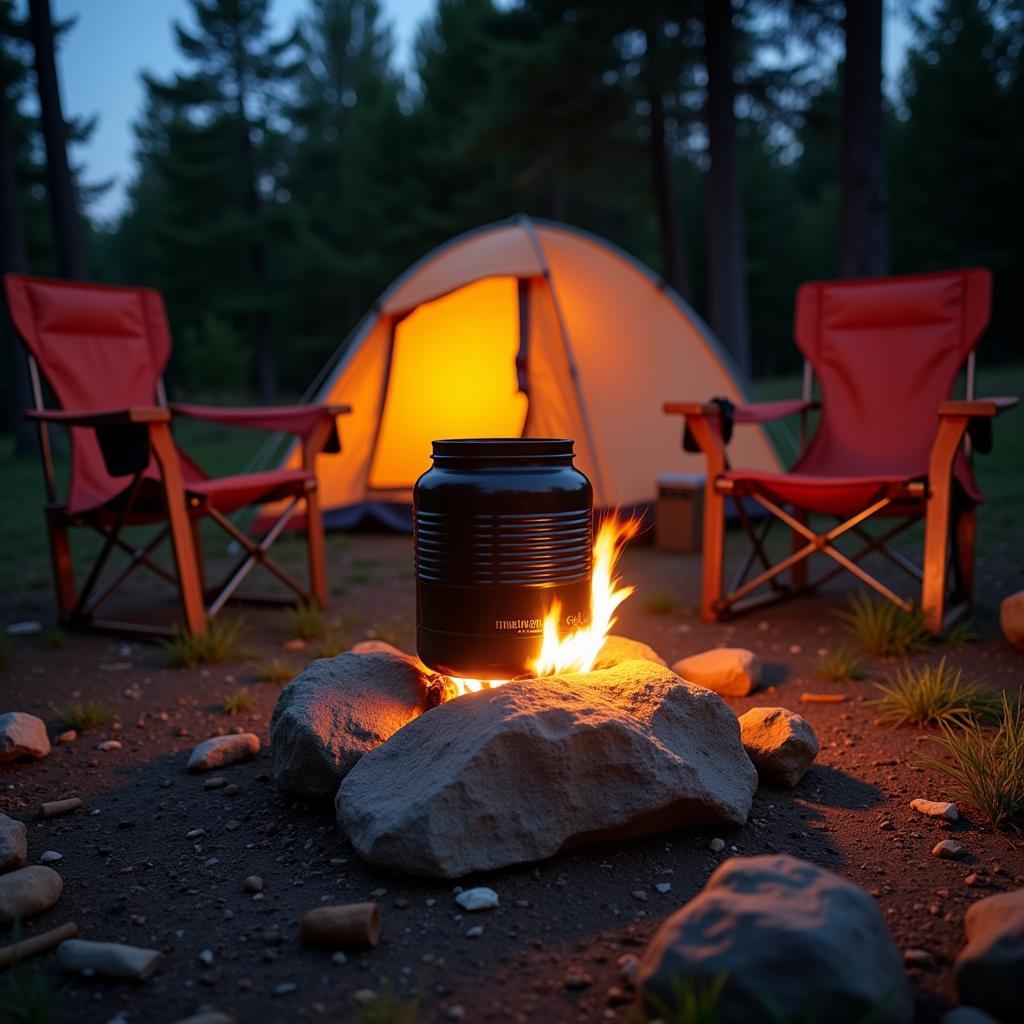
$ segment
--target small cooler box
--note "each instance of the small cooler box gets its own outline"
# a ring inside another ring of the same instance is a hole
[[[701,550],[705,478],[703,474],[665,473],[658,477],[658,493],[655,524],[655,541],[658,549],[669,552],[688,554],[697,552]]]

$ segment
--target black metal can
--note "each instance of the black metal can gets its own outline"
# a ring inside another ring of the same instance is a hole
[[[573,440],[524,438],[520,439],[457,439],[433,441],[433,467],[418,479],[414,491],[414,529],[417,596],[417,648],[421,660],[440,673],[467,678],[506,679],[529,673],[542,645],[543,620],[557,600],[560,607],[560,633],[590,623],[593,526],[591,483],[573,464]]]

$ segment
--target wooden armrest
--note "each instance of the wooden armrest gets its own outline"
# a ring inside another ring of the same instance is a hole
[[[670,415],[699,416],[720,416],[720,407],[713,403],[685,402],[666,402],[663,406],[663,413]]]
[[[172,403],[170,407],[175,415],[199,419],[236,427],[269,430],[278,430],[305,436],[310,433],[325,420],[332,422],[337,416],[351,413],[351,407],[343,404],[334,404],[244,408],[216,407],[176,403]]]
[[[968,400],[948,400],[941,403],[938,411],[940,417],[955,416],[980,417],[993,417],[1010,410],[1018,404],[1019,400],[1018,396],[999,396]]]
[[[169,409],[161,407],[129,407],[123,409],[86,411],[64,410],[27,410],[24,414],[25,418],[31,420],[57,423],[69,426],[96,427],[121,426],[149,423],[165,423],[170,421],[171,413]]]

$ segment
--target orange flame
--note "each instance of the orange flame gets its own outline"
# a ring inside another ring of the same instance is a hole
[[[621,580],[614,572],[625,546],[638,532],[641,520],[634,518],[622,520],[612,515],[600,524],[594,543],[591,591],[591,622],[562,637],[559,633],[561,603],[555,602],[545,615],[541,651],[531,666],[532,674],[537,677],[569,673],[585,673],[591,670],[616,620],[615,611],[636,589],[632,586],[620,586]],[[450,677],[459,695],[502,685],[510,680],[485,680]]]

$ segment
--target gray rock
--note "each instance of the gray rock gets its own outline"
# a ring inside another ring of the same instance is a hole
[[[0,716],[0,763],[25,758],[33,758],[37,759],[47,756],[52,749],[43,720],[33,715],[23,712],[8,712]]]
[[[676,827],[745,823],[756,786],[756,774],[741,745],[736,717],[717,696],[648,661],[633,661],[601,672],[518,681],[450,700],[420,716],[377,749],[365,755],[341,783],[335,803],[340,824],[362,856],[372,862],[422,875],[447,878],[550,857],[561,849],[650,834]]]
[[[271,745],[274,780],[284,788],[314,801],[333,798],[340,782],[362,756],[381,744],[426,709],[427,681],[409,657],[380,651],[365,653],[348,653],[314,662],[282,690],[274,710],[271,723]]]
[[[942,801],[934,801],[918,798],[910,801],[910,807],[918,812],[927,816],[939,818],[948,822],[955,822],[958,818],[958,809],[954,803]]]
[[[683,678],[724,696],[735,697],[745,696],[754,691],[760,683],[761,666],[759,658],[751,651],[740,648],[717,648],[681,659],[672,666],[672,670]]]
[[[23,823],[0,813],[0,874],[24,867],[27,861],[27,828]]]
[[[63,882],[60,875],[51,868],[40,865],[30,865],[0,876],[0,924],[10,924],[16,919],[25,919],[45,911],[56,904],[63,890]]]
[[[941,1024],[1000,1024],[997,1020],[986,1013],[974,1007],[966,1006],[960,1006],[949,1011],[941,1018]]]
[[[954,966],[957,987],[961,1000],[1006,1021],[1018,1019],[1022,1004],[1021,979],[1024,975],[1024,888],[984,898],[971,905],[965,915],[966,945],[957,956]]]
[[[819,743],[812,727],[801,715],[781,707],[760,707],[751,709],[739,717],[742,742],[763,783],[782,788],[791,788],[797,784],[813,762],[819,750]]]
[[[717,1020],[722,1024],[744,1024],[765,1020],[826,1020],[831,1024],[853,1024],[869,1017],[877,1024],[910,1024],[913,1017],[913,1000],[900,955],[893,944],[877,906],[866,892],[828,871],[788,855],[729,859],[717,869],[699,894],[662,924],[638,962],[637,988],[646,996],[672,1005],[679,986],[706,986],[725,975]]]
[[[594,671],[602,669],[614,667],[627,661],[638,660],[650,661],[668,668],[668,663],[651,647],[643,642],[616,635],[609,635],[606,640],[593,667]]]
[[[938,842],[931,851],[933,856],[944,859],[955,859],[959,857],[962,852],[962,847],[957,841],[946,839]]]
[[[140,981],[148,978],[156,971],[163,959],[163,955],[160,951],[107,942],[99,942],[70,938],[59,946],[57,952],[59,964],[67,971],[89,975],[131,979]]]
[[[205,771],[246,760],[257,755],[260,749],[260,738],[251,732],[213,737],[198,744],[191,753],[187,763],[187,770],[191,772]]]

